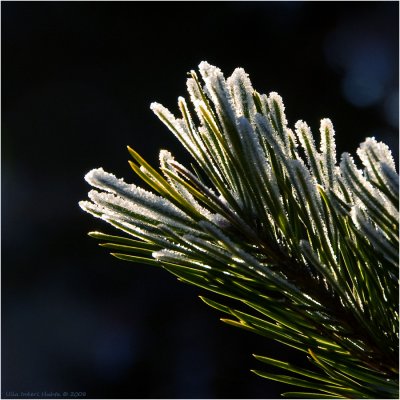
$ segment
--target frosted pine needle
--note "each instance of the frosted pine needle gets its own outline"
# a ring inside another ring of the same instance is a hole
[[[398,270],[399,242],[398,231],[399,179],[390,149],[373,138],[367,138],[356,151],[362,165],[348,153],[344,153],[338,166],[333,123],[327,118],[321,119],[318,149],[310,127],[303,120],[295,123],[295,135],[288,124],[282,99],[275,91],[266,96],[255,91],[246,72],[238,67],[227,80],[219,68],[202,61],[199,67],[202,82],[193,70],[187,82],[189,99],[178,98],[179,118],[158,103],[152,103],[151,109],[182,144],[192,158],[191,169],[182,165],[166,149],[160,152],[160,173],[129,147],[133,160],[129,162],[134,172],[149,186],[147,190],[126,182],[99,168],[88,173],[85,178],[90,185],[98,189],[89,193],[90,201],[79,202],[82,209],[121,231],[123,237],[94,232],[89,235],[104,241],[101,246],[110,248],[118,259],[160,266],[184,281],[220,297],[225,304],[201,296],[206,304],[229,316],[224,322],[278,341],[308,356],[310,367],[305,368],[263,356],[255,356],[268,370],[253,370],[257,375],[309,390],[284,393],[286,396],[312,398],[398,398],[398,295]]]

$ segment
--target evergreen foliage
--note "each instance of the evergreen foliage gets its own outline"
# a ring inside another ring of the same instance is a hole
[[[259,376],[293,385],[305,391],[283,393],[286,397],[325,398],[398,398],[398,176],[389,148],[373,138],[366,139],[356,151],[364,169],[359,169],[351,156],[345,152],[337,164],[333,125],[329,119],[321,120],[318,145],[309,126],[303,121],[296,122],[294,131],[289,128],[281,97],[276,93],[260,94],[254,90],[246,72],[238,67],[226,81],[218,68],[202,62],[199,67],[202,82],[193,70],[187,83],[191,106],[180,96],[178,103],[181,116],[176,118],[160,104],[154,103],[150,107],[193,157],[195,162],[189,169],[180,163],[165,149],[160,152],[160,173],[151,167],[139,154],[129,147],[131,169],[153,190],[148,191],[119,179],[101,169],[94,169],[85,176],[89,184],[99,190],[89,191],[90,201],[79,202],[83,209],[125,233],[122,237],[92,231],[89,235],[102,241],[102,246],[111,249],[114,256],[124,260],[160,266],[178,277],[180,281],[192,284],[221,297],[217,301],[201,297],[205,303],[223,313],[225,323],[271,338],[295,349],[310,359],[309,369],[264,356],[254,355],[267,368],[253,371]]]

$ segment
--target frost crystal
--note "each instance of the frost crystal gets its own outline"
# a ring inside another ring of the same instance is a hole
[[[373,165],[377,162],[384,163],[389,166],[392,170],[395,170],[395,165],[391,151],[387,145],[381,142],[377,142],[374,137],[365,139],[365,142],[361,143],[357,153],[367,169],[368,173],[372,173]]]
[[[316,150],[315,144],[313,136],[309,127],[306,123],[302,121],[298,121],[295,126],[298,139],[304,150],[307,157],[307,160],[310,167],[311,173],[315,176],[318,183],[322,183],[321,165],[320,154]]]
[[[236,68],[232,75],[232,76],[227,79],[227,84],[230,89],[234,104],[234,107],[237,117],[244,116],[251,119],[256,112],[255,104],[253,98],[253,89],[249,78],[247,73],[241,68]]]
[[[226,82],[220,69],[216,67],[212,66],[206,62],[201,62],[199,66],[200,71],[212,100],[213,100],[214,104],[218,105],[217,111],[223,120],[228,115],[231,122],[235,120],[231,97],[227,88]]]
[[[85,177],[88,183],[97,188],[113,193],[117,194],[123,198],[137,203],[137,204],[147,208],[156,210],[163,214],[169,215],[172,217],[188,221],[188,216],[167,200],[163,198],[136,186],[137,185],[125,183],[123,179],[118,179],[112,174],[106,172],[101,168],[95,169],[89,172]]]
[[[287,122],[284,110],[285,108],[281,96],[275,92],[271,92],[268,98],[268,102],[270,113],[270,118],[272,119],[275,128],[279,135],[281,139],[285,144],[285,146],[287,149],[289,145],[287,136],[285,133],[285,129],[287,125]]]
[[[322,119],[320,127],[321,140],[321,144],[320,148],[322,159],[322,164],[324,172],[324,179],[326,187],[334,187],[335,180],[336,151],[334,136],[334,130],[332,122],[328,119]]]

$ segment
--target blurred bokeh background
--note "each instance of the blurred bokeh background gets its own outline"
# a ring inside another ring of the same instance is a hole
[[[334,123],[339,150],[352,152],[367,135],[388,142],[398,160],[398,2],[113,2],[1,2],[2,30],[2,296],[2,398],[12,391],[77,391],[93,398],[275,398],[289,387],[257,378],[248,371],[260,366],[250,355],[254,353],[294,360],[299,356],[264,339],[221,324],[219,313],[206,307],[197,297],[202,291],[179,283],[163,270],[117,261],[85,234],[91,230],[113,230],[80,210],[77,201],[85,199],[89,188],[82,178],[88,170],[99,166],[129,181],[137,182],[127,163],[127,143],[139,151],[145,158],[158,166],[158,149],[167,147],[180,161],[187,161],[187,154],[148,108],[155,100],[176,111],[177,96],[185,94],[186,73],[204,60],[220,67],[228,77],[238,65],[246,69],[256,89],[263,93],[277,91],[283,98],[291,125],[298,119],[305,119],[317,134],[320,118],[330,117]]]

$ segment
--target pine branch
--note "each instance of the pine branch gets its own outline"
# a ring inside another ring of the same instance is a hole
[[[224,297],[227,305],[202,297],[205,303],[230,317],[221,319],[226,323],[279,341],[307,355],[312,369],[304,369],[285,362],[258,355],[258,360],[290,375],[255,370],[256,375],[315,391],[284,393],[287,397],[398,398],[398,176],[389,148],[370,137],[356,150],[364,169],[359,171],[351,155],[344,153],[337,165],[333,125],[329,119],[321,119],[319,149],[309,126],[303,121],[296,122],[294,133],[288,126],[282,100],[278,94],[262,95],[254,90],[246,73],[240,67],[226,80],[218,68],[202,62],[199,68],[204,85],[193,70],[187,83],[191,106],[182,97],[177,101],[182,118],[178,119],[160,104],[153,103],[151,108],[188,151],[195,163],[190,169],[177,162],[167,150],[160,151],[160,174],[132,149],[128,148],[133,160],[129,162],[133,170],[154,192],[127,183],[100,169],[93,170],[86,175],[87,182],[101,191],[92,190],[89,195],[90,200],[79,203],[84,210],[104,220],[129,236],[123,237],[94,232],[89,235],[106,242],[101,245],[114,251],[113,256],[124,260],[161,266],[182,281]]]

